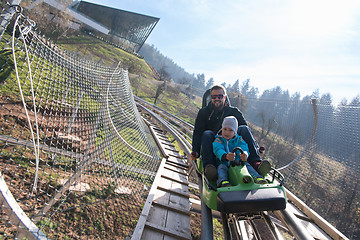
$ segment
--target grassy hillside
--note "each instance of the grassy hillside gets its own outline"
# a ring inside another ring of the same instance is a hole
[[[79,35],[75,36],[71,36],[58,40],[56,44],[63,49],[76,54],[89,60],[111,66],[116,65],[120,62],[124,67],[128,68],[131,85],[134,91],[134,94],[152,103],[154,103],[156,93],[158,89],[163,82],[157,80],[153,77],[153,73],[149,65],[143,59],[129,53],[115,46],[100,40],[94,37],[85,35]],[[174,114],[181,112],[179,117],[193,124],[197,112],[201,104],[201,100],[200,97],[193,97],[190,101],[190,103],[186,109],[184,109],[188,102],[189,98],[186,93],[188,90],[186,86],[171,82],[167,84],[165,96],[163,96],[165,88],[159,95],[158,100],[163,99],[158,104],[158,106]]]
[[[153,74],[151,69],[147,63],[142,59],[123,50],[119,48],[89,35],[80,34],[75,36],[69,36],[61,39],[56,42],[57,45],[61,47],[61,48],[70,52],[78,54],[82,57],[86,58],[91,61],[98,62],[102,64],[111,66],[116,65],[120,62],[124,66],[128,68],[129,72],[136,74],[140,74],[148,78],[153,78]]]

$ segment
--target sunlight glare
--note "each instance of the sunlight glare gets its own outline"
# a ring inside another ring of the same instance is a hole
[[[294,34],[306,37],[310,36],[315,37],[327,37],[336,35],[340,29],[347,25],[352,20],[351,17],[353,16],[352,11],[354,11],[354,4],[359,4],[353,1],[338,1],[332,0],[328,1],[324,0],[318,0],[314,1],[310,0],[305,0],[303,1],[294,1],[290,9],[290,19],[289,23],[292,30]]]

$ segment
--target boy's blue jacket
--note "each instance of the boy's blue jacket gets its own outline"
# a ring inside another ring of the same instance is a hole
[[[232,151],[235,147],[241,147],[241,149],[249,155],[249,149],[247,144],[243,139],[242,137],[237,134],[235,134],[235,135],[232,139],[228,140],[221,136],[221,132],[215,136],[215,139],[213,143],[213,151],[215,155],[217,158],[217,165],[222,164],[224,164],[228,166],[230,165],[230,161],[221,161],[223,155],[228,153]],[[239,154],[240,154],[237,150],[236,154],[235,161],[241,161]]]

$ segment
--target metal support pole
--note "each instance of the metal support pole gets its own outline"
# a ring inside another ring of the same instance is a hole
[[[4,11],[6,12],[1,12],[0,19],[0,40],[7,27],[10,22],[11,18],[12,18],[16,11],[15,7],[11,7],[8,9]],[[10,6],[19,5],[21,1],[22,0],[14,0],[8,3],[10,3]],[[7,3],[1,3],[1,5],[5,4]],[[4,7],[3,5],[2,7]]]
[[[202,197],[201,198],[201,240],[212,240],[213,238],[213,230],[212,213],[210,208],[208,208]],[[202,196],[202,188],[203,182],[202,184],[202,180],[199,176],[199,188],[201,192],[201,196]]]
[[[284,240],[284,239],[281,235],[279,231],[275,225],[271,220],[270,217],[267,212],[263,212],[262,215],[264,219],[266,224],[267,224],[271,231],[273,235],[276,240]]]
[[[74,123],[75,119],[76,118],[79,107],[82,100],[83,94],[84,94],[84,90],[81,91],[81,92],[78,100],[74,111],[72,117],[72,118],[67,131],[67,134],[70,134],[71,132],[72,127]]]
[[[277,211],[277,215],[281,220],[287,226],[290,231],[295,237],[296,239],[307,240],[315,240],[305,228],[297,217],[290,211],[286,209],[285,210]]]
[[[229,227],[228,218],[227,214],[222,212],[221,215],[222,222],[223,226],[224,236],[225,236],[225,240],[231,240],[231,233]]]

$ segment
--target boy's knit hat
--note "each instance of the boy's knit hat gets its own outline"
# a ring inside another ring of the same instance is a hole
[[[238,123],[237,119],[233,116],[227,116],[229,117],[225,117],[222,124],[222,128],[227,127],[231,129],[236,133],[238,128]]]

